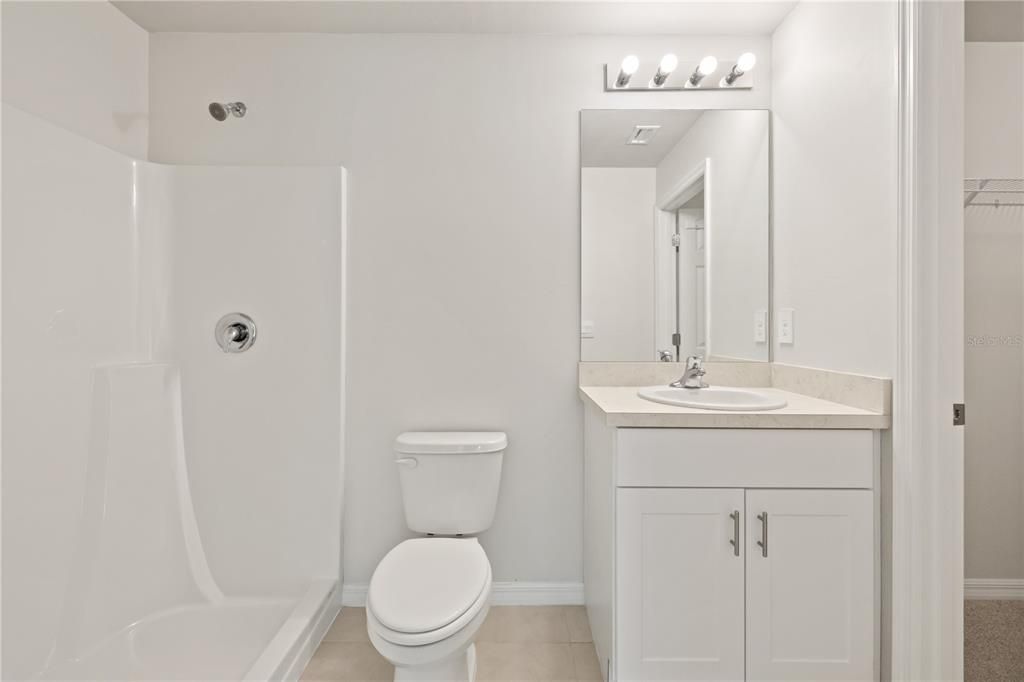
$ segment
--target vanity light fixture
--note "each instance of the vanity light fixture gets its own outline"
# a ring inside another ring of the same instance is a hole
[[[753,69],[756,63],[756,56],[752,53],[748,52],[743,54],[738,58],[737,62],[733,67],[729,74],[725,76],[720,84],[724,87],[731,87],[736,80],[752,69]]]
[[[602,66],[603,74],[603,87],[605,92],[693,92],[727,90],[751,90],[754,86],[754,77],[748,73],[756,63],[756,56],[750,52],[742,53],[730,69],[722,68],[726,63],[712,53],[699,57],[699,53],[683,54],[682,63],[695,65],[691,73],[679,69],[680,59],[675,52],[662,53],[660,60],[655,60],[651,54],[635,53],[625,55],[618,64],[606,61]]]
[[[691,75],[684,87],[689,88],[693,88],[698,87],[701,81],[707,76],[713,73],[717,70],[718,64],[716,57],[712,56],[706,56],[700,62],[697,67]]]
[[[619,73],[616,80],[615,87],[619,88],[623,88],[627,86],[631,78],[636,72],[639,67],[639,60],[637,56],[633,55],[628,55],[621,62]]]
[[[678,59],[676,55],[672,53],[668,53],[662,57],[658,69],[651,82],[652,86],[659,88],[663,86],[665,82],[678,65]]]

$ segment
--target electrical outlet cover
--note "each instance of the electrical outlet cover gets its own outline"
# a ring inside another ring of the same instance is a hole
[[[754,319],[754,343],[766,343],[767,339],[767,311],[763,310],[759,310],[755,312]]]
[[[791,345],[794,343],[794,309],[779,309],[778,330],[778,339],[780,344]]]

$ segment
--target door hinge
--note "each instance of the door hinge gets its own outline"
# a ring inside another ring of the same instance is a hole
[[[672,235],[671,242],[673,247],[679,248],[681,244],[681,236],[677,233]]]
[[[681,334],[677,332],[672,334],[672,340],[671,345],[676,346],[681,346]]]
[[[965,425],[966,421],[965,403],[955,403],[953,406],[953,425],[958,426]]]

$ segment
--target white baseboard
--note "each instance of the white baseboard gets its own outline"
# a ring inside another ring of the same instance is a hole
[[[972,600],[1024,600],[1024,579],[965,579],[965,599]]]
[[[492,590],[492,605],[528,606],[539,605],[582,605],[584,601],[584,588],[582,583],[568,582],[494,582]],[[361,607],[365,606],[368,583],[349,584],[345,583],[342,590],[342,605],[347,606]]]
[[[493,605],[527,606],[532,605],[584,605],[584,587],[582,583],[515,582],[499,582],[494,584],[491,601]]]

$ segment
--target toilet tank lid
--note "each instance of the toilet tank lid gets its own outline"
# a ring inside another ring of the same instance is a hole
[[[404,454],[461,454],[490,453],[504,450],[507,446],[507,435],[503,432],[407,432],[398,436],[395,442],[395,451]]]

